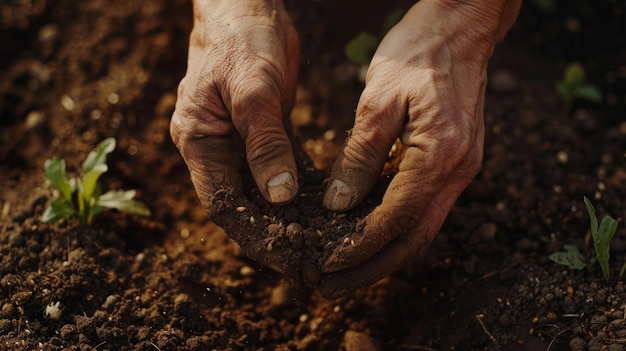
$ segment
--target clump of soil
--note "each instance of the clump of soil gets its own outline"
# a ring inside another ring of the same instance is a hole
[[[322,274],[321,268],[338,246],[347,244],[362,232],[368,214],[381,203],[383,195],[401,160],[403,148],[399,142],[393,146],[386,164],[377,183],[363,202],[353,209],[344,213],[337,213],[325,209],[322,204],[323,195],[326,187],[329,171],[315,169],[309,156],[299,146],[295,144],[300,181],[299,194],[295,200],[285,205],[274,205],[265,200],[256,186],[248,169],[244,170],[243,182],[246,198],[233,198],[231,194],[225,193],[218,195],[214,201],[214,213],[213,220],[225,229],[228,234],[236,240],[251,257],[272,255],[273,268],[282,273],[287,281],[296,286],[306,285],[315,288],[321,282]]]

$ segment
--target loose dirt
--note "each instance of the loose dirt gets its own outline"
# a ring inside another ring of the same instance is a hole
[[[430,249],[423,257],[382,281],[337,300],[324,300],[314,288],[293,286],[285,281],[315,283],[316,270],[303,269],[302,261],[316,268],[326,255],[324,244],[344,239],[379,197],[374,193],[369,204],[341,218],[318,207],[327,172],[350,126],[362,83],[358,79],[359,67],[345,61],[341,47],[364,28],[376,32],[378,18],[397,3],[374,9],[359,3],[287,2],[299,29],[303,51],[299,92],[292,116],[295,133],[314,163],[301,166],[303,195],[290,207],[269,207],[249,185],[247,204],[224,227],[256,222],[258,232],[272,231],[263,249],[272,244],[272,253],[302,246],[286,259],[301,263],[285,276],[252,261],[202,210],[183,161],[167,135],[177,84],[185,72],[187,39],[192,23],[190,3],[184,0],[59,2],[13,1],[0,3],[0,350],[583,350],[623,350],[626,343],[626,288],[617,276],[626,256],[626,157],[626,50],[623,3],[607,1],[590,5],[583,1],[559,2],[554,10],[542,10],[530,1],[524,4],[519,22],[496,52],[490,66],[485,118],[486,128],[485,160],[481,172],[460,197]],[[113,135],[119,141],[103,180],[103,189],[137,189],[139,199],[149,204],[154,216],[145,219],[107,211],[88,229],[68,220],[54,225],[41,223],[41,215],[52,196],[43,176],[43,162],[54,155],[66,159],[70,173],[78,171],[83,158],[98,141]],[[588,256],[593,254],[582,196],[591,197],[600,216],[608,213],[621,222],[611,248],[612,279],[605,283],[598,269],[573,271],[555,264],[546,257],[572,243]],[[567,62],[580,61],[588,70],[588,80],[604,91],[600,105],[578,100],[567,110],[554,88]],[[60,302],[60,319],[45,317],[46,306]]]

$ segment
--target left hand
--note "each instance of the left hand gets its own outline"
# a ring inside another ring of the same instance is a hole
[[[487,64],[497,40],[501,19],[493,12],[478,7],[504,6],[505,0],[493,0],[483,3],[448,6],[446,1],[424,0],[416,4],[382,41],[368,69],[366,84],[357,108],[354,128],[335,164],[323,204],[332,211],[343,211],[351,209],[364,199],[377,180],[393,143],[398,137],[406,147],[406,153],[380,205],[366,217],[363,229],[337,248],[324,264],[323,271],[326,275],[320,289],[325,298],[336,298],[356,288],[369,285],[397,270],[408,260],[422,255],[438,232],[454,202],[480,169],[483,153],[484,131],[483,113]]]

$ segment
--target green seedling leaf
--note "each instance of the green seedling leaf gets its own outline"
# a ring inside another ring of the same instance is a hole
[[[385,34],[399,22],[402,18],[404,16],[405,10],[401,9],[396,9],[392,11],[385,17],[382,27],[382,31],[383,35]]]
[[[60,160],[54,157],[45,161],[44,166],[44,170],[47,178],[54,187],[60,192],[62,196],[66,201],[71,202],[71,188],[69,183],[66,177],[66,166],[64,160]]]
[[[84,175],[83,186],[82,192],[85,199],[89,199],[93,197],[96,191],[98,184],[97,182],[100,176],[108,170],[108,166],[105,164],[96,164],[90,171]]]
[[[82,167],[83,173],[86,174],[90,172],[96,165],[101,164],[106,164],[106,159],[107,155],[113,151],[116,146],[116,139],[111,137],[104,140],[98,144],[95,150],[90,152],[84,161]]]
[[[610,276],[610,269],[609,265],[610,253],[610,243],[613,238],[618,226],[618,222],[614,219],[608,216],[605,216],[599,226],[595,212],[595,209],[588,198],[584,196],[584,200],[590,219],[590,224],[596,257],[603,273],[604,278],[608,281]]]
[[[98,206],[116,209],[125,212],[141,216],[150,216],[150,210],[141,202],[133,200],[136,193],[135,190],[129,190],[125,191],[121,190],[113,190],[101,195],[96,204]]]
[[[590,220],[590,225],[591,231],[593,236],[595,236],[598,230],[598,224],[595,209],[588,198],[586,196],[583,198]]]
[[[585,84],[577,89],[574,93],[576,96],[587,100],[596,103],[601,103],[603,98],[601,90],[595,86],[591,84]]]
[[[580,63],[575,62],[569,64],[566,68],[564,76],[564,83],[575,90],[583,84],[586,78],[586,74],[584,68]]]
[[[610,274],[609,260],[610,258],[610,243],[617,229],[618,224],[616,220],[608,216],[605,216],[600,224],[597,234],[597,241],[594,237],[594,244],[598,261],[602,269],[605,280],[609,280]]]
[[[97,214],[103,212],[105,208],[112,208],[133,214],[144,216],[150,215],[149,209],[142,203],[132,199],[135,195],[135,190],[123,191],[111,191],[101,196],[100,186],[98,182],[102,174],[107,173],[106,157],[114,150],[116,143],[115,138],[108,138],[99,143],[95,149],[89,153],[83,163],[83,174],[79,177],[66,179],[65,162],[56,158],[46,161],[44,166],[46,174],[51,184],[59,191],[55,194],[57,198],[53,200],[45,211],[42,220],[46,222],[55,222],[61,219],[74,216],[83,224],[89,225]]]
[[[352,62],[358,64],[367,64],[371,59],[373,55],[378,44],[378,39],[370,33],[366,32],[361,32],[345,46],[345,54],[348,59]]]
[[[62,219],[71,217],[75,212],[69,203],[60,198],[57,198],[51,202],[44,212],[42,216],[42,221],[45,223],[54,223]]]
[[[589,266],[584,257],[579,251],[575,245],[564,245],[565,251],[556,252],[551,254],[548,258],[557,263],[568,267],[571,269],[575,269],[580,270],[584,269]]]

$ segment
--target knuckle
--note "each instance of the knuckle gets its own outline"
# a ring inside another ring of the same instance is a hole
[[[366,134],[360,133],[351,135],[347,141],[346,146],[344,149],[345,161],[349,168],[368,170],[368,172],[372,172],[374,168],[373,164],[382,159],[388,154],[388,150],[383,150],[379,141],[380,139],[380,129],[374,129]]]
[[[251,133],[246,140],[247,158],[251,166],[261,166],[278,159],[282,159],[284,155],[290,152],[290,143],[281,129],[275,126],[266,126],[262,132]]]

